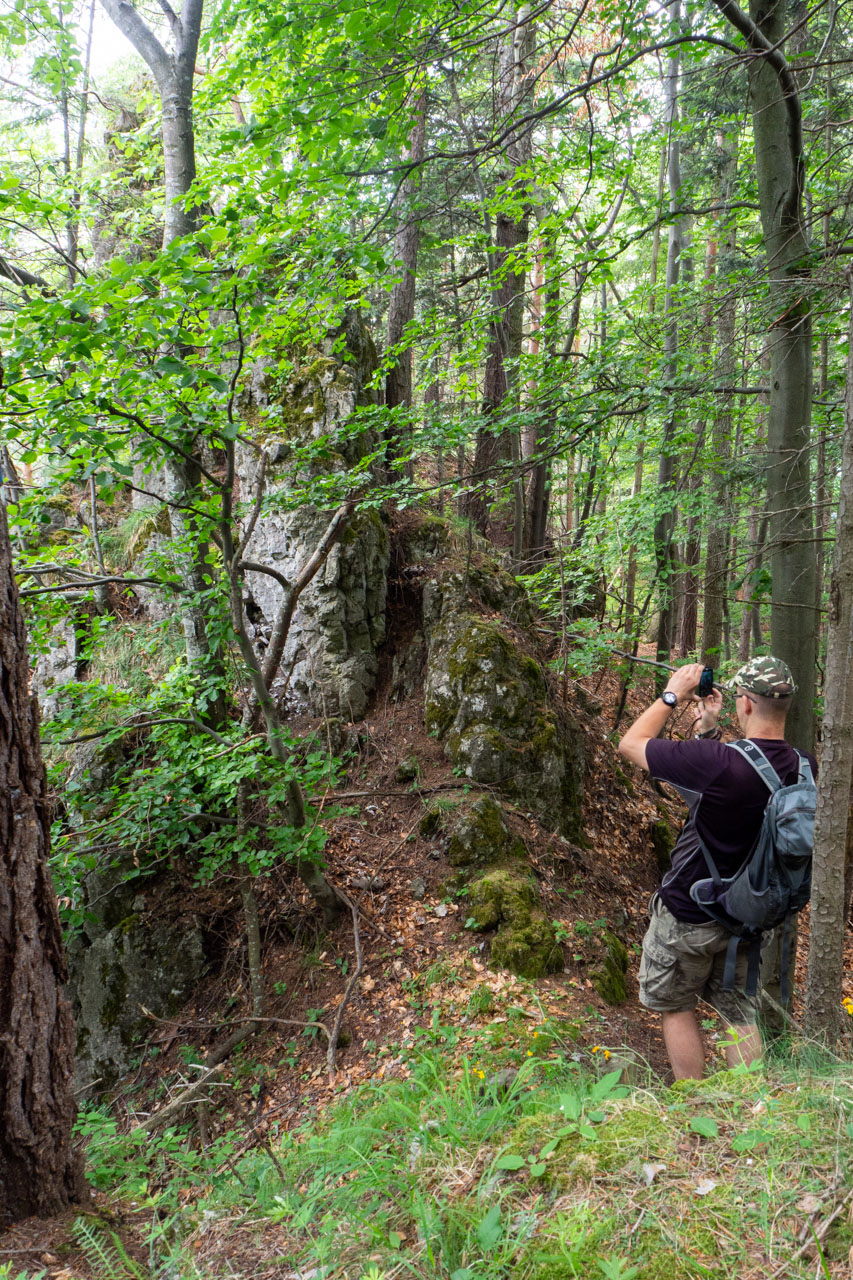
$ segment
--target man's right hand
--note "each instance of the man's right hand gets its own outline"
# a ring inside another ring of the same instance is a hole
[[[702,663],[690,663],[676,669],[669,678],[666,687],[666,691],[674,692],[680,701],[695,700],[695,693],[704,668]]]

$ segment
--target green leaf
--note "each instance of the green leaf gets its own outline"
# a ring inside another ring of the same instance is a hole
[[[598,1135],[593,1127],[587,1124],[580,1124],[578,1127],[578,1132],[581,1136],[591,1140],[598,1140]]]
[[[545,1162],[538,1162],[530,1165],[530,1173],[532,1177],[541,1177],[546,1172],[547,1166]]]
[[[597,1124],[603,1122],[607,1119],[607,1115],[605,1112],[597,1111],[587,1112],[586,1118],[590,1121]]]
[[[811,1116],[804,1114],[799,1114],[796,1119],[796,1123],[798,1127],[802,1132],[807,1133],[811,1130],[812,1126]]]
[[[575,1093],[567,1093],[560,1096],[559,1101],[559,1108],[568,1120],[578,1120],[581,1114],[582,1106],[580,1097]]]
[[[765,1131],[752,1129],[738,1135],[732,1140],[731,1145],[732,1150],[739,1152],[747,1151],[752,1149],[756,1146],[766,1143],[769,1139],[769,1135]]]
[[[712,1117],[706,1116],[696,1116],[690,1122],[690,1129],[694,1132],[706,1138],[714,1138],[719,1136],[719,1128],[716,1121]]]
[[[543,1158],[553,1153],[559,1143],[560,1139],[559,1137],[555,1137],[546,1144],[540,1151],[540,1158]]]
[[[501,1209],[499,1205],[494,1205],[488,1212],[486,1216],[479,1224],[477,1228],[477,1237],[483,1252],[490,1252],[496,1245],[502,1233],[501,1220]]]
[[[618,1085],[622,1075],[621,1068],[604,1074],[592,1087],[590,1091],[590,1098],[595,1101],[600,1101],[611,1094],[612,1090]]]
[[[505,1154],[496,1161],[496,1168],[502,1170],[508,1170],[515,1171],[525,1166],[527,1162],[522,1156],[513,1154]]]
[[[397,1250],[401,1247],[404,1237],[394,1230],[390,1230],[388,1235],[389,1245],[392,1249]]]
[[[187,368],[181,360],[168,356],[162,356],[156,363],[154,367],[156,371],[168,374],[184,374]]]

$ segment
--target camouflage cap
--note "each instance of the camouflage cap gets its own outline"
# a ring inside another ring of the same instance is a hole
[[[741,667],[731,680],[727,682],[727,688],[735,690],[740,688],[759,697],[778,698],[788,698],[798,691],[789,667],[784,661],[769,655],[755,658]]]

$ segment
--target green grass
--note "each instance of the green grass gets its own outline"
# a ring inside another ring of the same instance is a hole
[[[749,1071],[742,1068],[669,1089],[650,1078],[646,1087],[628,1090],[567,1057],[525,1057],[513,1082],[489,1083],[496,1063],[480,1055],[479,1063],[432,1048],[410,1057],[407,1078],[368,1084],[295,1131],[271,1135],[273,1155],[258,1149],[237,1159],[227,1177],[220,1171],[204,1188],[202,1170],[196,1166],[196,1216],[204,1210],[240,1227],[292,1271],[317,1271],[317,1280],[394,1280],[398,1277],[434,1277],[438,1280],[694,1280],[759,1280],[787,1261],[786,1277],[847,1276],[852,1231],[848,1209],[822,1229],[853,1179],[853,1068],[809,1050]],[[222,1259],[187,1249],[182,1276],[212,1280]],[[811,1221],[821,1237],[821,1261],[814,1247],[795,1257]],[[114,1143],[105,1158],[118,1159]]]

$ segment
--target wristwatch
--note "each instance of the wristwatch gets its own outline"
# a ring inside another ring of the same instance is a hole
[[[678,704],[678,698],[677,694],[670,690],[666,690],[660,695],[662,700],[669,708],[675,708]]]
[[[718,741],[722,739],[722,731],[719,725],[717,725],[710,729],[702,732],[698,732],[694,735],[696,740],[706,740],[710,739]]]

